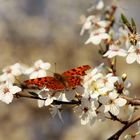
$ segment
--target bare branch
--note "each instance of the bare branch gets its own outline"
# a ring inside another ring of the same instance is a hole
[[[132,121],[123,126],[123,127],[114,134],[109,138],[106,140],[118,140],[122,133],[132,125],[135,123],[140,120],[140,116],[138,117]]]

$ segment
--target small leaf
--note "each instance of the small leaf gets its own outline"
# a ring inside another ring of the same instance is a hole
[[[121,17],[122,21],[127,27],[130,31],[132,33],[133,33],[133,29],[131,25],[125,15],[121,14]]]
[[[133,18],[131,18],[131,24],[133,29],[133,33],[136,34],[137,31],[135,22]]]

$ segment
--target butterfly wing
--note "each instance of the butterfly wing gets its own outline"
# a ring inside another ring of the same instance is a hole
[[[62,83],[53,77],[49,76],[45,77],[43,77],[34,79],[26,80],[25,83],[30,86],[39,86],[37,87],[41,88],[45,87],[51,90],[64,90],[65,88],[66,87],[62,84],[64,83]]]
[[[85,65],[75,68],[69,70],[61,74],[64,76],[82,76],[86,75],[85,71],[89,70],[91,67],[88,65]],[[76,79],[75,78],[75,80],[76,80]]]
[[[66,77],[66,82],[67,88],[72,89],[76,88],[77,86],[81,85],[81,83],[82,79],[79,77],[69,76],[71,77]]]
[[[81,85],[82,77],[80,77],[86,75],[85,71],[86,71],[91,68],[89,65],[84,65],[76,68],[74,68],[69,70],[63,73],[62,74],[63,78],[64,77],[67,87],[68,88],[75,88],[80,85]]]
[[[81,85],[82,78],[79,76],[83,76],[87,73],[84,72],[91,68],[89,65],[85,65],[83,66],[82,66],[75,68],[69,70],[63,73],[62,74],[62,75],[58,74],[53,77],[50,76],[33,79],[27,80],[26,79],[25,83],[30,86],[39,86],[37,87],[41,88],[45,87],[51,90],[60,90],[71,89],[75,88],[79,85]],[[57,76],[59,75],[59,77]]]

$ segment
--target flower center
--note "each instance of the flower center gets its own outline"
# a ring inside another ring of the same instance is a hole
[[[86,113],[89,109],[87,108],[89,107],[84,107],[83,111]]]
[[[4,94],[8,93],[6,92],[11,92],[8,90],[10,89],[6,87],[6,88],[3,89]]]
[[[6,71],[7,74],[11,73],[12,71],[9,67]]]

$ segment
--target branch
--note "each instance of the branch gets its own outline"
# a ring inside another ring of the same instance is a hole
[[[77,105],[81,104],[81,101],[77,101],[73,100],[69,102],[56,100],[53,100],[53,103],[51,104],[56,105],[60,105],[64,104],[69,105]],[[37,96],[27,95],[20,93],[18,93],[13,96],[16,98],[20,98],[20,97],[33,99],[44,100],[45,102],[46,99],[41,98]]]
[[[125,125],[119,130],[109,138],[106,140],[118,140],[122,133],[132,125],[138,121],[140,120],[140,116],[138,117],[134,120]]]
[[[128,124],[128,121],[124,121],[111,113],[110,111],[109,113],[111,117],[110,119],[114,121],[117,121],[121,123],[122,124]]]
[[[119,96],[127,100],[128,104],[135,105],[135,106],[139,106],[140,104],[140,99],[136,98],[134,98],[126,96]]]

